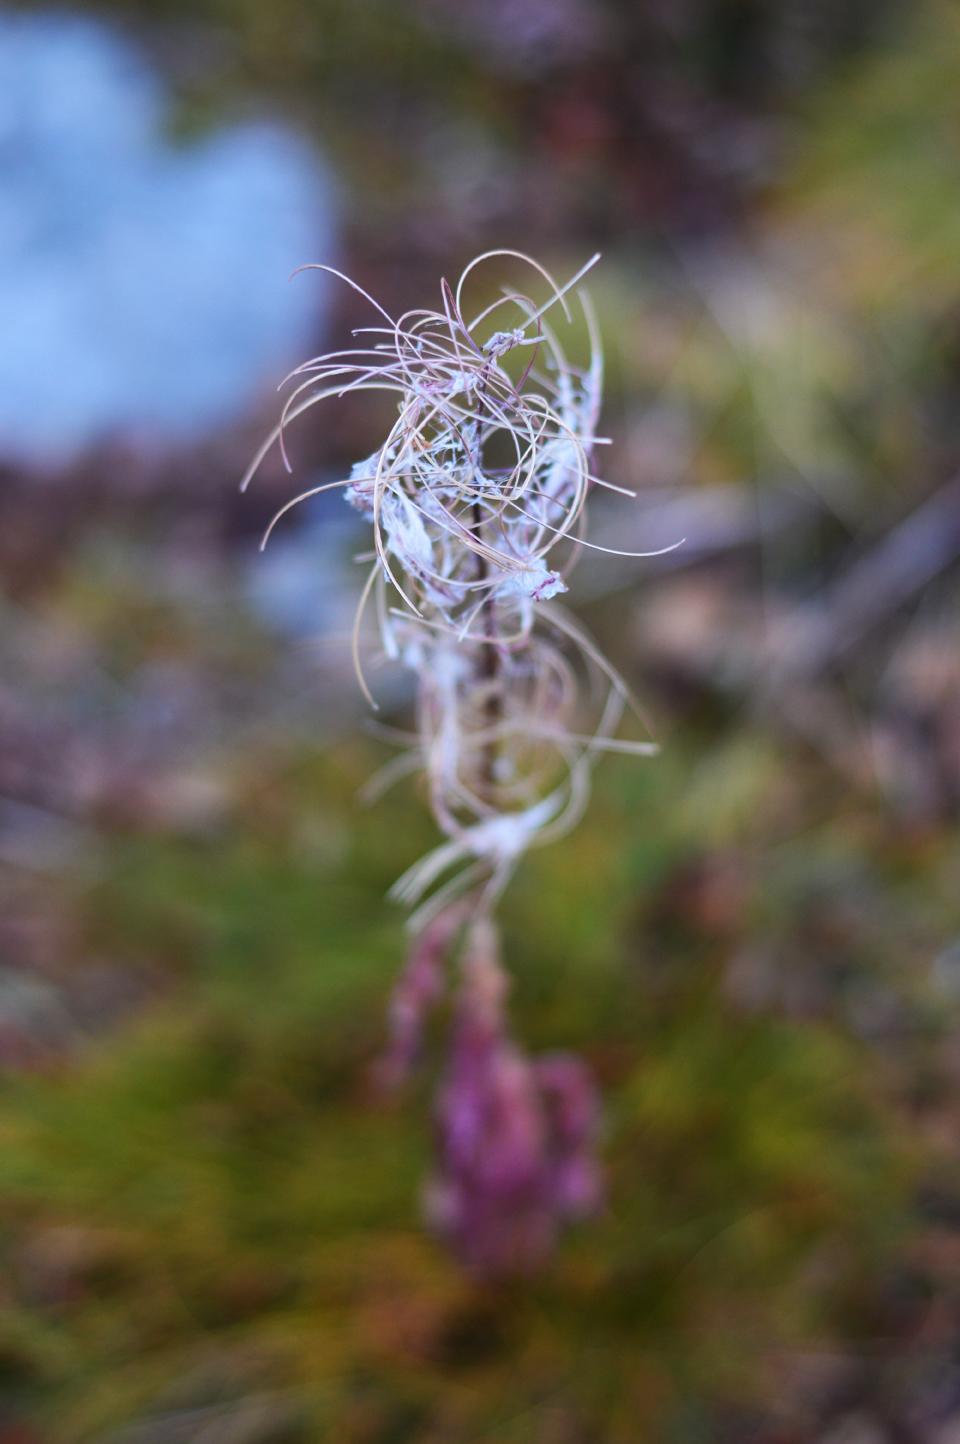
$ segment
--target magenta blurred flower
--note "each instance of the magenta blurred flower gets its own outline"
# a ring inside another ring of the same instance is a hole
[[[503,1007],[507,981],[497,959],[495,933],[488,921],[475,924],[467,944],[448,1074],[439,1096],[436,1120],[438,1167],[425,1192],[428,1218],[471,1271],[488,1277],[532,1271],[552,1249],[562,1224],[592,1213],[601,1202],[602,1188],[595,1152],[599,1119],[597,1096],[584,1064],[571,1055],[555,1054],[536,1061],[528,1058],[508,1035]]]
[[[406,1081],[418,1055],[428,1014],[444,993],[444,970],[448,951],[463,920],[463,908],[451,907],[432,920],[412,941],[404,968],[394,988],[389,1007],[387,1047],[376,1068],[376,1080],[381,1087],[391,1090]]]

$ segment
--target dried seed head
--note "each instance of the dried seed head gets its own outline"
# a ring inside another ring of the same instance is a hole
[[[416,677],[417,725],[405,754],[393,759],[367,789],[371,796],[398,777],[422,768],[444,842],[399,878],[392,895],[413,908],[414,944],[394,994],[381,1082],[402,1082],[420,1049],[426,1018],[446,990],[445,965],[461,927],[466,930],[450,1062],[437,1107],[438,1166],[426,1195],[429,1217],[472,1270],[490,1274],[529,1269],[549,1250],[562,1223],[596,1208],[601,1192],[595,1153],[598,1111],[589,1077],[576,1058],[560,1055],[530,1061],[508,1034],[505,1016],[506,978],[500,966],[491,909],[519,857],[530,847],[554,839],[578,819],[587,801],[592,763],[604,748],[649,754],[652,744],[613,739],[629,697],[626,685],[559,601],[584,536],[588,494],[603,483],[592,470],[603,377],[598,333],[582,282],[595,257],[561,288],[538,262],[515,251],[496,251],[473,260],[454,287],[441,283],[441,310],[414,310],[395,320],[365,292],[381,321],[354,334],[363,344],[305,362],[288,379],[295,382],[278,425],[255,459],[244,485],[276,442],[286,463],[285,426],[319,401],[353,392],[386,391],[396,399],[396,419],[376,449],[341,479],[305,491],[281,508],[266,531],[306,497],[337,487],[372,527],[373,547],[354,627],[354,658],[361,687],[373,703],[359,660],[365,608],[373,601],[383,657],[405,665]],[[518,260],[533,270],[548,294],[542,303],[511,289],[467,320],[464,287],[477,266],[496,257]],[[582,367],[572,364],[548,314],[557,307],[568,323],[573,293],[585,319],[590,354]],[[577,725],[586,703],[592,707],[591,725]]]
[[[374,553],[357,612],[354,651],[360,684],[370,697],[359,656],[364,609],[374,601],[383,656],[408,666],[417,676],[418,718],[413,757],[389,768],[386,779],[423,767],[435,816],[448,840],[398,881],[394,895],[417,908],[412,925],[426,921],[451,898],[480,882],[492,902],[526,847],[555,838],[580,816],[587,796],[592,761],[610,742],[629,697],[622,681],[556,599],[568,589],[566,579],[584,537],[586,497],[601,481],[592,470],[602,386],[602,356],[594,317],[581,282],[596,256],[562,287],[535,261],[515,251],[493,251],[474,260],[455,286],[441,283],[441,310],[414,310],[395,320],[368,295],[382,322],[355,333],[365,344],[313,359],[297,368],[280,423],[245,478],[247,483],[271,443],[279,442],[286,461],[285,426],[319,401],[357,391],[386,391],[396,397],[396,419],[378,448],[335,483],[372,526]],[[469,318],[464,309],[465,286],[477,266],[498,257],[518,260],[533,270],[548,293],[543,303],[510,289]],[[582,311],[590,346],[585,365],[573,365],[551,321],[570,318],[570,295]],[[585,734],[575,729],[583,698],[596,698],[600,679],[605,693]],[[300,501],[326,488],[317,486],[286,503],[267,530]],[[650,743],[620,743],[618,749],[651,752]]]

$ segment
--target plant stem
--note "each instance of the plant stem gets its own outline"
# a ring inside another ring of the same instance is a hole
[[[491,591],[486,598],[481,612],[483,633],[487,639],[479,644],[479,676],[482,683],[488,686],[484,709],[485,730],[492,732],[499,724],[502,714],[500,699],[496,689],[499,661],[495,642],[491,640],[496,634],[496,605]],[[484,744],[480,771],[481,791],[485,801],[490,801],[496,787],[497,739],[491,735]],[[483,515],[480,503],[477,499],[473,505],[473,532],[478,539],[482,537]],[[478,579],[485,582],[489,570],[487,560],[478,554]]]

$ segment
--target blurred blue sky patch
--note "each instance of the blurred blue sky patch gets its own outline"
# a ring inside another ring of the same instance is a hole
[[[101,23],[63,13],[0,15],[0,442],[0,455],[24,461],[57,464],[92,442],[118,434],[151,445],[186,441],[241,414],[261,387],[275,381],[318,331],[324,288],[316,275],[289,284],[289,271],[305,261],[331,259],[334,209],[329,179],[319,159],[303,139],[275,122],[244,123],[178,146],[166,136],[164,87],[135,49]]]

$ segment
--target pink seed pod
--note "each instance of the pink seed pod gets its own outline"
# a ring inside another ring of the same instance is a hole
[[[571,1055],[557,1054],[533,1062],[508,1035],[504,1011],[507,982],[497,957],[495,932],[487,919],[473,928],[465,949],[449,1065],[438,1098],[436,1114],[437,1167],[426,1191],[427,1218],[472,1272],[489,1277],[531,1271],[549,1254],[564,1223],[589,1215],[601,1205],[602,1185],[595,1153],[599,1123],[598,1100],[584,1065]]]

